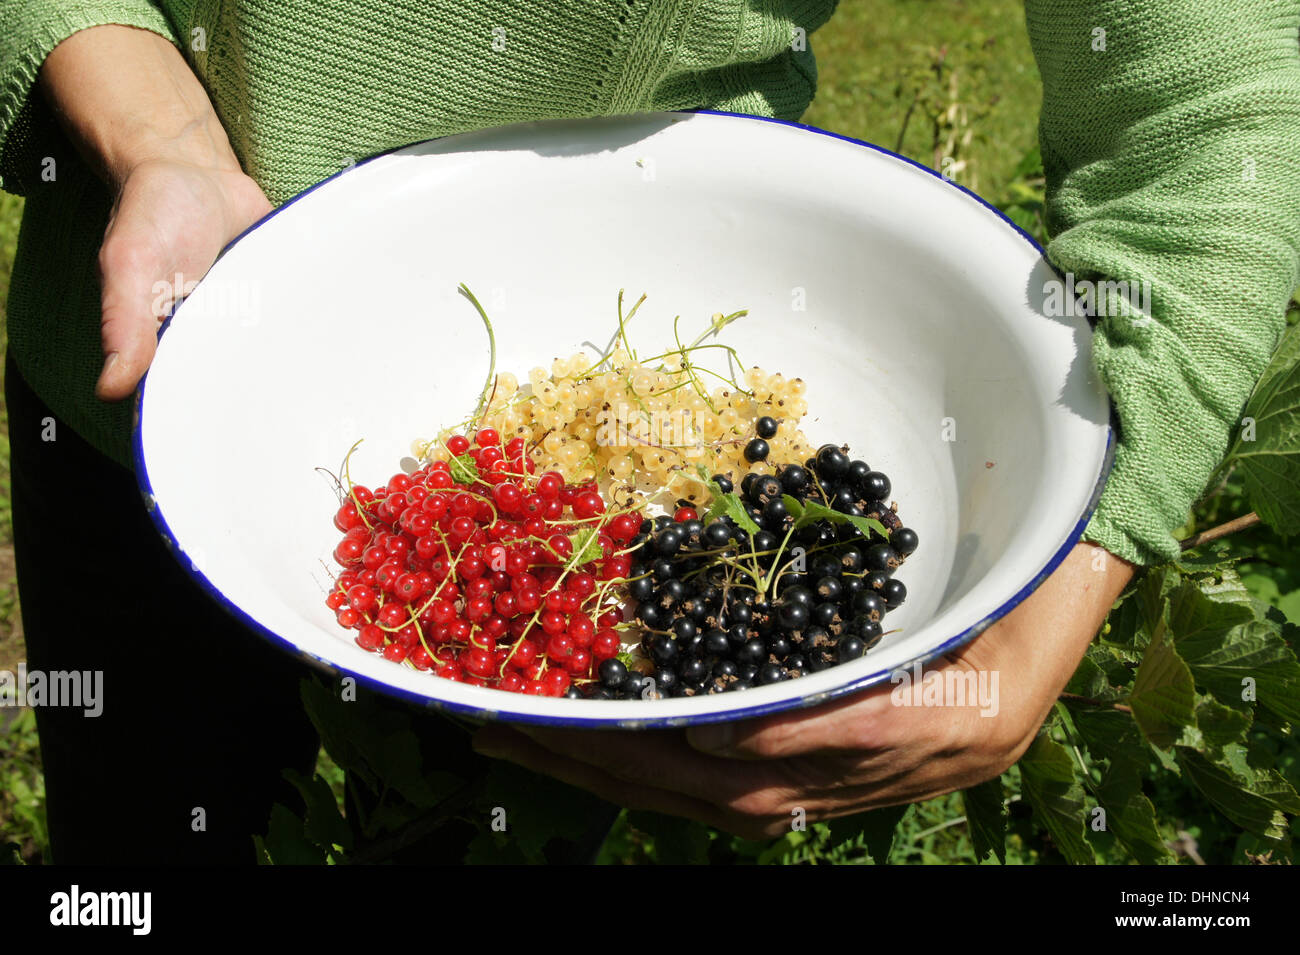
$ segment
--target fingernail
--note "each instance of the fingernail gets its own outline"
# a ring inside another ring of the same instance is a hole
[[[101,377],[109,372],[118,360],[119,356],[118,352],[112,352],[107,355],[101,373]]]
[[[717,723],[691,728],[688,732],[688,740],[692,746],[698,750],[713,753],[729,750],[734,738],[734,726],[730,723]]]

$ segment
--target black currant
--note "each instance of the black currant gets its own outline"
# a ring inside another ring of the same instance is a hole
[[[836,602],[840,599],[843,589],[839,577],[827,576],[821,576],[816,582],[813,588],[819,600],[824,601]]]
[[[631,598],[638,601],[644,601],[650,599],[654,591],[654,580],[649,576],[634,576],[636,577],[628,582],[628,593]],[[639,569],[641,573],[645,573],[644,569]]]
[[[905,556],[911,554],[917,549],[919,541],[916,532],[909,528],[903,527],[894,531],[890,538],[891,545],[901,554]]]
[[[782,491],[781,485],[778,479],[771,475],[756,475],[749,492],[746,496],[751,503],[760,507],[769,500],[775,498],[780,498]]]
[[[783,668],[779,665],[774,663],[769,663],[762,667],[758,675],[758,680],[761,685],[768,685],[780,682],[787,678]]]
[[[714,474],[711,479],[718,487],[723,494],[728,494],[734,492],[734,485],[731,479],[721,474]]]
[[[670,666],[677,662],[680,656],[679,650],[675,641],[665,634],[653,634],[650,643],[650,654],[653,661],[661,666]]]
[[[851,461],[840,448],[833,445],[827,445],[819,449],[816,458],[816,473],[823,484],[842,480],[848,473]]]
[[[834,621],[838,612],[838,608],[836,604],[832,602],[817,603],[812,609],[810,613],[810,620],[813,625],[824,627],[829,627]]]
[[[779,659],[784,659],[792,650],[792,645],[789,639],[779,634],[770,638],[766,641],[767,652]]]
[[[785,502],[778,496],[767,501],[762,510],[762,523],[765,528],[776,530],[783,527],[789,514]]]
[[[782,603],[778,615],[778,620],[783,629],[790,630],[797,630],[802,629],[808,625],[810,620],[810,612],[807,605],[797,602]]]
[[[667,623],[669,618],[668,613],[653,603],[643,603],[638,606],[637,613],[637,618],[648,630],[662,630]]]
[[[699,659],[691,659],[682,664],[679,670],[679,674],[683,683],[698,686],[708,677],[710,669],[707,663]]]
[[[885,603],[880,594],[875,591],[867,589],[861,591],[854,596],[851,606],[855,614],[863,616],[871,620],[879,620],[885,613]]]
[[[807,470],[797,465],[791,465],[782,469],[778,476],[784,492],[798,498],[807,488],[810,482],[810,477]]]
[[[766,459],[770,452],[770,447],[767,441],[761,438],[755,438],[746,444],[743,450],[743,455],[746,461],[750,463],[754,463],[762,461]]]
[[[863,498],[869,501],[884,501],[889,495],[891,491],[891,483],[886,475],[877,471],[872,471],[864,475],[859,484],[858,488]]]
[[[779,425],[775,418],[768,416],[764,416],[759,418],[755,423],[755,431],[759,438],[768,439],[775,437],[779,429]]]
[[[748,624],[752,619],[752,611],[750,607],[743,603],[733,601],[726,611],[726,615],[729,623],[734,624]]]
[[[804,586],[790,583],[791,575],[787,574],[783,578],[784,585],[781,592],[781,600],[783,604],[800,603],[810,607],[814,602],[814,596],[811,590]]]
[[[899,566],[901,562],[899,553],[888,544],[883,542],[874,544],[867,548],[864,554],[864,560],[867,569],[874,572],[892,573]]]
[[[703,652],[710,656],[723,656],[730,652],[731,647],[726,631],[718,628],[710,629],[704,636]]]
[[[887,608],[891,611],[895,609],[905,601],[907,594],[907,590],[902,581],[891,578],[885,582],[882,592]]]
[[[849,637],[840,641],[837,646],[836,653],[839,663],[846,663],[861,658],[866,649],[864,641],[857,637]]]
[[[713,548],[724,547],[731,541],[731,530],[726,524],[715,520],[704,529],[703,540],[706,545]]]
[[[598,668],[597,673],[602,685],[611,690],[620,689],[628,677],[628,671],[624,663],[614,657],[603,661]]]

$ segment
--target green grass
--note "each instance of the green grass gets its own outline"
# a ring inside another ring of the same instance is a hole
[[[973,140],[965,152],[971,169],[953,178],[991,199],[1003,195],[1021,158],[1034,146],[1042,88],[1026,35],[1022,3],[1017,0],[857,0],[842,3],[828,24],[809,38],[820,68],[818,94],[802,121],[895,150],[914,90],[916,70],[934,62],[930,51],[946,50],[944,65],[956,75],[957,101],[973,112],[985,111],[970,123]],[[929,124],[914,109],[900,152],[934,168],[934,144]]]

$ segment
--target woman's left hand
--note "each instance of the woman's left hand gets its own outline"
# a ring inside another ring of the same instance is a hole
[[[740,722],[704,725],[685,731],[608,732],[490,725],[477,732],[473,744],[479,752],[511,761],[588,790],[617,805],[687,817],[750,839],[774,838],[790,830],[794,818],[815,822],[885,806],[920,801],[978,784],[1003,772],[1025,752],[1134,569],[1131,565],[1090,543],[1079,543],[1060,566],[1031,596],[969,645],[946,656],[938,671],[952,670],[972,687],[981,683],[991,695],[964,705],[901,705],[899,687],[888,685],[817,707]]]

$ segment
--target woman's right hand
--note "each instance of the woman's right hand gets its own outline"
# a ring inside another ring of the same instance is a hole
[[[153,360],[158,326],[168,304],[202,278],[226,244],[273,208],[257,184],[244,174],[204,88],[174,44],[154,32],[120,25],[103,25],[76,32],[52,49],[41,68],[41,85],[70,139],[114,194],[114,205],[98,257],[102,308],[100,333],[106,360],[95,390],[101,399],[116,400],[129,396]]]
[[[273,208],[257,184],[236,167],[222,169],[169,159],[150,159],[132,167],[120,186],[98,258],[102,301],[101,334],[105,363],[95,391],[101,399],[116,400],[130,395],[153,359],[159,323],[172,299],[182,297],[207,271],[225,245]]]

